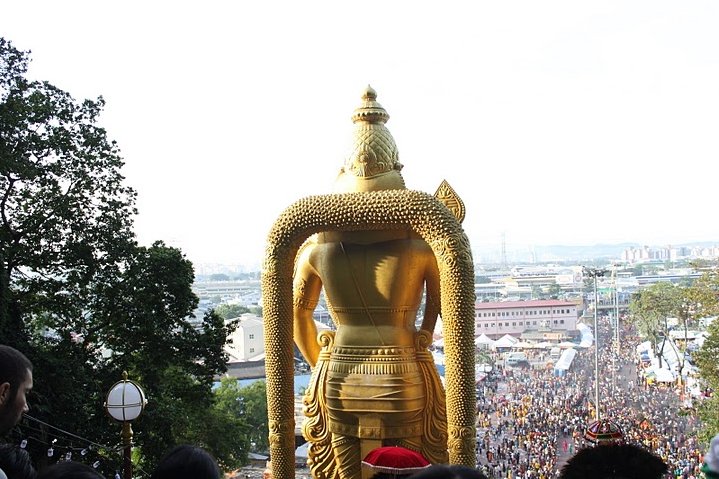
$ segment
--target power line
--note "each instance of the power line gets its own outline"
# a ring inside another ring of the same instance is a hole
[[[57,427],[24,413],[23,416],[25,418],[55,430],[67,436],[77,439],[95,447],[102,448],[108,450],[114,450],[115,448],[100,444],[67,431]]]

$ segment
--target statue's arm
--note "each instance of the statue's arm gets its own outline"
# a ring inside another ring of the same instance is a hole
[[[293,283],[293,324],[294,340],[300,351],[311,367],[315,367],[320,351],[320,347],[317,341],[317,328],[313,318],[313,313],[319,298],[322,286],[321,280],[310,264],[307,256],[303,255],[298,260]]]
[[[440,285],[439,272],[435,257],[431,253],[427,266],[425,275],[426,297],[426,301],[423,320],[421,329],[433,332],[436,324],[437,319],[441,312]]]

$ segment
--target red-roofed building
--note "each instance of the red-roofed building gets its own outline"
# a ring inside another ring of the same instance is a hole
[[[547,333],[559,333],[564,336],[576,331],[576,325],[578,317],[577,304],[571,301],[553,300],[530,300],[526,301],[486,302],[475,303],[475,337],[484,334],[492,338],[497,338],[505,334],[509,334],[518,337],[525,333],[532,331]]]

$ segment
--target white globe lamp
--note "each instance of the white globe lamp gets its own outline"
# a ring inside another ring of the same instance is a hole
[[[131,426],[131,422],[139,417],[147,403],[144,392],[136,382],[129,380],[127,372],[122,372],[122,380],[113,385],[107,395],[104,407],[109,416],[115,420],[122,423],[122,431],[121,435],[123,443],[124,452],[123,469],[123,479],[132,479],[132,470],[131,453],[133,432]]]

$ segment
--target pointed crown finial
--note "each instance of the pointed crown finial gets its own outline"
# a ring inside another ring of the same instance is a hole
[[[389,118],[389,115],[383,107],[376,101],[377,97],[376,91],[368,84],[362,95],[362,105],[355,110],[352,119],[354,123],[360,122],[360,121],[372,123],[386,123]]]
[[[345,163],[343,171],[360,178],[370,178],[394,171],[400,172],[402,166],[398,159],[398,150],[391,134],[385,125],[390,116],[387,112],[377,101],[377,92],[369,85],[363,90],[361,106],[354,110],[352,120],[355,125],[354,140],[352,150]]]

